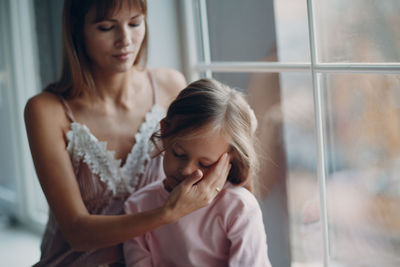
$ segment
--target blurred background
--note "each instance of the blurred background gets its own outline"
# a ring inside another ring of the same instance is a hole
[[[189,82],[201,77],[213,77],[246,93],[259,121],[259,151],[262,167],[256,181],[256,194],[263,210],[269,248],[269,256],[274,267],[355,266],[400,266],[400,29],[400,2],[396,0],[317,0],[311,1],[299,0],[148,0],[150,43],[148,66],[153,67],[170,67],[182,71]],[[41,235],[47,219],[47,206],[34,172],[23,121],[23,109],[27,99],[40,91],[49,83],[56,80],[60,71],[61,27],[62,0],[0,0],[0,119],[2,125],[0,135],[0,266],[30,266],[38,260]]]

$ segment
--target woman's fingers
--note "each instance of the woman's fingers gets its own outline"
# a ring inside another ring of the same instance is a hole
[[[196,170],[196,171],[184,180],[182,182],[183,186],[192,186],[196,184],[202,179],[203,175],[202,171],[200,170]]]
[[[201,170],[197,170],[191,175],[181,182],[178,186],[174,188],[165,204],[165,208],[169,210],[168,214],[170,214],[171,221],[174,221],[189,213],[194,211],[209,204],[223,187],[226,181],[231,165],[229,162],[229,157],[226,152],[219,160],[215,166],[203,178],[203,174]]]
[[[201,184],[202,184],[213,189],[214,190],[217,188],[221,189],[224,185],[226,181],[230,168],[229,157],[228,153],[224,153],[220,158],[217,163],[214,169],[210,170],[201,182]]]

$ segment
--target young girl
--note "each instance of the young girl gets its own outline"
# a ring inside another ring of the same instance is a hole
[[[257,161],[254,149],[254,133],[256,126],[256,121],[252,111],[240,93],[214,80],[203,79],[191,84],[181,92],[170,106],[166,117],[161,121],[161,134],[153,134],[153,141],[156,145],[161,143],[161,148],[164,153],[163,165],[166,176],[164,180],[153,183],[134,193],[125,204],[125,212],[132,214],[152,209],[164,203],[173,189],[193,173],[200,172],[204,174],[213,171],[225,175],[229,172],[226,184],[221,188],[215,189],[220,193],[210,205],[183,217],[178,222],[161,227],[124,243],[124,253],[127,266],[270,266],[267,251],[266,237],[260,208],[257,201],[251,192],[251,180]],[[220,158],[230,158],[231,168],[227,170],[216,164]]]

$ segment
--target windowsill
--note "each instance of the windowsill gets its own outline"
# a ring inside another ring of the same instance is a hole
[[[0,257],[2,266],[31,266],[39,260],[40,254],[40,246],[41,236],[38,234],[20,225],[11,225],[5,222],[0,224]]]

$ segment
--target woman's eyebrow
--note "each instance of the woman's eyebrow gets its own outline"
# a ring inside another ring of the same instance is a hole
[[[118,22],[118,20],[111,18],[105,18],[101,20],[96,21],[98,22],[105,21]],[[141,16],[143,16],[143,14],[138,14],[134,16],[129,19],[130,20],[135,19]]]

